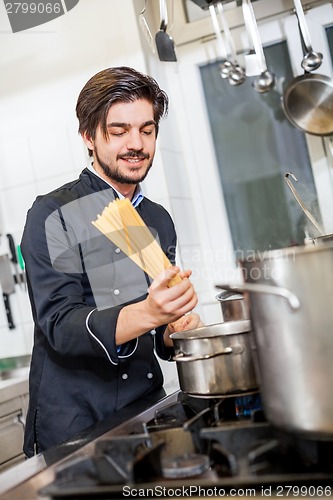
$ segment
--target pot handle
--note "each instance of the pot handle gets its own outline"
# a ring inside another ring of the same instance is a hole
[[[240,293],[228,290],[225,290],[221,292],[215,297],[219,302],[224,302],[228,300],[241,299],[243,299],[243,294],[240,294]]]
[[[220,285],[216,285],[216,288],[241,293],[247,292],[251,292],[269,294],[277,295],[283,297],[288,301],[290,308],[294,311],[300,309],[300,303],[298,297],[294,293],[289,290],[285,288],[271,285],[267,285],[259,283],[245,283],[241,285],[225,284]]]
[[[244,347],[240,345],[236,345],[238,346],[228,347],[223,350],[216,353],[209,354],[203,355],[185,355],[185,354],[181,352],[172,357],[173,361],[187,362],[188,361],[195,361],[209,359],[222,355],[229,354],[240,354],[244,351]]]

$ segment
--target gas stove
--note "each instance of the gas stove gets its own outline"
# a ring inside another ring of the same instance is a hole
[[[172,402],[156,409],[153,414],[147,411],[147,419],[132,419],[130,427],[123,427],[123,433],[110,434],[96,441],[89,456],[78,456],[68,459],[55,469],[54,480],[40,491],[40,495],[54,498],[112,498],[142,496],[152,497],[225,496],[280,496],[323,497],[331,496],[333,484],[333,441],[322,441],[289,434],[273,427],[266,421],[259,393],[236,395],[219,399],[193,397],[179,392]]]

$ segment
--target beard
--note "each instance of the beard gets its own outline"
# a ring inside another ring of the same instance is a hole
[[[101,160],[98,154],[97,148],[95,146],[94,151],[95,157],[99,165],[108,179],[121,184],[131,184],[135,185],[142,182],[146,177],[153,164],[153,160],[149,163],[145,172],[143,172],[141,176],[135,179],[120,172],[120,169],[111,162],[108,164]],[[137,151],[130,151],[124,155],[119,155],[118,158],[126,157],[127,158],[133,157],[134,158],[143,158],[148,159],[150,155]],[[137,169],[133,168],[133,172]]]

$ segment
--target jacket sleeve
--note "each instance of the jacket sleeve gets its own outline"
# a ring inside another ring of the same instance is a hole
[[[115,334],[118,315],[124,305],[98,310],[91,294],[87,293],[90,289],[88,279],[82,268],[79,245],[66,244],[66,235],[61,239],[57,224],[53,224],[51,229],[45,226],[48,215],[56,213],[57,209],[50,199],[38,198],[28,213],[21,244],[22,252],[25,263],[31,304],[34,322],[43,332],[52,348],[63,356],[106,356],[112,364],[118,364],[117,348],[115,342]],[[54,252],[57,247],[59,251],[57,264],[54,266]]]

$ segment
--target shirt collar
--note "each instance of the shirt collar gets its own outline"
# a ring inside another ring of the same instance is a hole
[[[138,184],[135,191],[133,196],[131,202],[134,207],[136,207],[140,204],[144,197],[141,186],[142,185]],[[125,198],[121,193],[117,191],[111,183],[107,181],[102,177],[99,174],[94,168],[92,164],[88,164],[88,170],[89,170],[104,181],[105,182],[116,192],[120,200]]]

